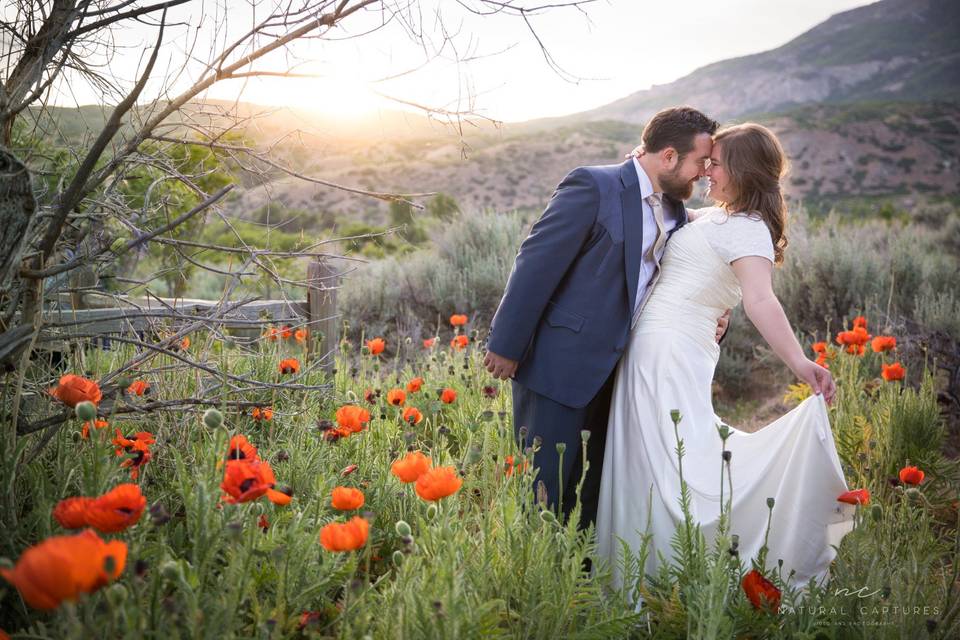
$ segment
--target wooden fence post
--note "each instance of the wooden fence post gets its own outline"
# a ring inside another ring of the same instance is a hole
[[[336,270],[323,257],[318,257],[307,266],[307,301],[309,338],[308,343],[308,358],[312,359],[316,355],[324,359],[321,368],[330,373],[334,367],[338,333],[337,302],[337,289],[340,278]]]

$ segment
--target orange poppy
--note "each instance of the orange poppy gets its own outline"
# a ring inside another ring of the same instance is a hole
[[[148,462],[152,459],[152,455],[146,442],[139,440],[135,440],[131,446],[125,450],[132,456],[124,460],[120,465],[121,468],[130,468],[130,477],[133,481],[138,479],[140,470]]]
[[[280,331],[275,327],[271,326],[266,329],[264,336],[271,341],[277,341],[280,336]]]
[[[295,358],[287,358],[280,361],[278,369],[281,374],[295,374],[299,372],[300,368],[300,362]]]
[[[115,533],[124,530],[137,523],[146,507],[146,500],[137,484],[127,483],[119,485],[105,494],[90,501],[87,505],[86,520],[88,524],[103,533]]]
[[[263,408],[259,407],[254,407],[252,411],[252,419],[257,422],[264,421],[271,421],[273,416],[273,412],[272,408],[268,407]]]
[[[406,386],[407,391],[411,393],[419,392],[425,380],[421,377],[415,377],[408,382]]]
[[[320,541],[323,547],[329,551],[337,552],[358,550],[366,544],[369,533],[369,522],[362,517],[356,516],[345,523],[330,523],[322,528],[320,534]]]
[[[513,454],[505,457],[505,475],[511,476],[515,470],[519,473],[527,471],[529,467],[529,463],[526,459],[522,458],[518,461],[515,461]]]
[[[250,461],[244,460],[229,460],[226,464],[226,468],[221,488],[225,493],[224,499],[231,503],[243,503],[258,499],[275,486],[276,480],[268,462],[257,460]]]
[[[126,393],[130,395],[143,396],[144,394],[149,392],[150,387],[149,383],[143,380],[135,380],[126,388]]]
[[[286,506],[292,501],[293,491],[290,487],[285,487],[280,489],[268,489],[266,495],[269,501],[278,506]]]
[[[440,395],[440,400],[445,404],[451,404],[456,401],[457,397],[456,391],[450,388],[444,388]]]
[[[293,334],[291,327],[287,325],[282,325],[280,332],[281,337],[285,340],[287,340],[291,338]]]
[[[458,476],[453,466],[431,468],[418,477],[415,484],[415,491],[423,500],[436,501],[453,494],[459,490],[462,484],[462,479]]]
[[[82,426],[81,437],[84,439],[88,439],[90,431],[91,421],[85,421]],[[93,426],[98,430],[105,428],[109,425],[108,421],[98,418],[93,421]]]
[[[294,337],[297,342],[303,344],[305,343],[308,337],[308,331],[305,329],[297,329],[294,333]]]
[[[51,537],[25,550],[12,569],[0,568],[0,575],[18,590],[25,601],[33,608],[47,610],[56,609],[64,600],[75,601],[80,593],[91,593],[118,576],[123,570],[126,561],[127,545],[121,541],[104,542],[94,531],[88,529],[76,535]]]
[[[874,352],[878,353],[890,351],[896,348],[897,341],[895,337],[891,336],[875,336],[871,342],[871,347]]]
[[[388,392],[387,397],[387,402],[392,405],[399,407],[404,405],[406,400],[406,395],[404,391],[398,388],[396,389],[392,389]]]
[[[155,438],[150,432],[142,431],[136,433],[130,436],[123,436],[119,429],[115,429],[115,436],[111,442],[116,448],[115,454],[119,456],[123,455],[126,450],[133,447],[137,441],[145,445],[149,446],[155,443]]]
[[[916,466],[906,466],[900,470],[899,475],[900,481],[905,484],[918,485],[924,480],[925,473]]]
[[[70,407],[75,407],[79,402],[88,401],[96,405],[102,400],[102,393],[97,383],[86,378],[72,374],[67,374],[60,378],[58,386],[49,391],[51,395]]]
[[[882,370],[881,374],[884,380],[889,382],[903,380],[905,376],[905,368],[898,362],[889,365],[885,364],[882,365]]]
[[[391,466],[391,471],[401,482],[406,483],[414,482],[424,473],[429,469],[432,463],[430,458],[419,451],[414,452],[408,452],[405,457],[394,462]]]
[[[743,590],[754,607],[758,609],[763,609],[766,605],[773,611],[779,612],[781,593],[772,582],[768,580],[757,570],[753,569],[744,576],[742,583]]]
[[[867,319],[863,316],[858,316],[853,319],[853,329],[861,328],[866,332],[867,326]]]
[[[819,341],[821,342],[816,342],[811,345],[812,349],[815,353],[822,354],[826,352],[827,348],[827,343],[823,341]]]
[[[59,501],[55,507],[52,514],[54,518],[63,528],[70,529],[78,529],[87,526],[87,510],[92,499],[87,497],[71,497]]]
[[[868,505],[870,501],[870,493],[868,489],[858,489],[845,492],[838,496],[837,501],[855,505],[857,504],[864,505]]]
[[[338,486],[333,489],[331,495],[331,506],[335,509],[343,511],[355,510],[363,506],[365,499],[363,492],[358,489]]]
[[[402,414],[402,418],[404,422],[412,425],[414,424],[418,424],[423,421],[423,416],[421,412],[414,407],[407,407]]]
[[[236,435],[230,438],[228,446],[228,450],[226,458],[229,460],[239,460],[252,461],[259,460],[258,452],[257,448],[250,443],[244,435]]]
[[[181,350],[186,350],[190,347],[191,343],[190,336],[186,336],[181,340],[179,345]]]
[[[450,317],[449,321],[452,326],[462,326],[468,323],[468,317],[463,314],[455,314]]]
[[[423,345],[425,349],[429,349],[433,347],[435,345],[437,338],[433,338],[424,339],[423,341]]]
[[[455,349],[460,350],[464,349],[469,343],[469,338],[465,335],[458,335],[453,338],[450,343],[450,346]]]
[[[366,341],[366,345],[371,355],[378,355],[384,351],[385,347],[385,341],[381,338],[374,338],[374,339]]]
[[[354,405],[344,405],[337,410],[335,418],[341,429],[347,434],[359,432],[363,430],[364,424],[370,421],[371,417],[369,411],[358,406]]]

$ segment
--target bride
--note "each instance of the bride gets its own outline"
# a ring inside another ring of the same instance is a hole
[[[785,205],[779,181],[786,170],[786,157],[776,137],[766,128],[749,122],[718,132],[706,169],[711,195],[721,206],[695,211],[696,219],[678,230],[667,245],[658,284],[633,322],[628,350],[618,366],[608,426],[597,521],[598,555],[610,564],[616,588],[622,587],[620,539],[636,554],[646,531],[651,536],[644,573],[655,574],[662,563],[672,561],[671,537],[683,519],[679,498],[681,493],[672,410],[680,412],[677,430],[684,446],[683,475],[691,497],[691,516],[712,546],[721,515],[721,476],[724,480],[723,503],[731,502],[728,533],[738,535],[740,557],[746,566],[759,555],[769,524],[767,571],[783,560],[782,576],[799,589],[813,578],[825,582],[840,539],[852,528],[853,508],[835,501],[847,489],[826,411],[836,389],[829,371],[806,358],[772,289],[772,267],[782,262],[785,246]],[[711,400],[711,385],[720,350],[715,340],[717,318],[742,300],[746,315],[779,358],[815,392],[791,412],[753,433],[732,428],[724,446]],[[731,490],[721,469],[723,448],[730,451]],[[767,499],[774,498],[772,513]]]

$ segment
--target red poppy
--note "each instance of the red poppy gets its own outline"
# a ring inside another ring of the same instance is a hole
[[[300,362],[295,358],[287,358],[280,361],[278,369],[281,374],[295,374],[299,372],[300,368]]]
[[[191,344],[191,340],[189,336],[184,336],[181,340],[179,344],[180,350],[185,351],[189,348]]]
[[[331,506],[336,510],[346,511],[358,509],[363,506],[365,499],[363,492],[356,488],[342,487],[336,487],[332,490],[331,497]]]
[[[278,506],[286,506],[292,501],[293,491],[290,487],[284,487],[280,489],[268,489],[266,495],[269,501]]]
[[[457,398],[457,394],[456,391],[450,388],[444,388],[440,395],[440,400],[445,404],[451,404],[455,402]]]
[[[75,407],[79,402],[88,401],[96,405],[102,400],[102,393],[97,383],[84,377],[68,374],[60,378],[58,386],[49,391],[51,395],[70,407]]]
[[[905,376],[905,368],[898,362],[889,365],[885,364],[882,365],[882,370],[881,375],[886,382],[903,380]]]
[[[291,327],[287,325],[282,325],[280,332],[282,339],[287,340],[291,338],[293,334]]]
[[[863,316],[858,316],[853,319],[853,329],[861,328],[866,332],[867,326],[867,319]]]
[[[75,601],[81,593],[92,593],[120,575],[126,564],[127,544],[117,540],[105,542],[92,530],[88,529],[76,535],[51,537],[25,550],[13,568],[0,568],[0,575],[18,590],[25,601],[34,608],[48,610],[57,608],[64,600]]]
[[[130,457],[121,462],[120,468],[130,468],[130,476],[131,480],[137,480],[139,476],[140,470],[143,467],[152,459],[152,454],[149,449],[148,445],[145,441],[135,440],[131,446],[126,449],[126,453],[130,454]]]
[[[430,501],[437,501],[458,491],[462,484],[462,479],[458,476],[453,466],[431,468],[418,477],[415,484],[415,491],[422,499]]]
[[[385,347],[385,341],[381,338],[374,338],[374,339],[366,341],[366,345],[371,355],[378,355],[384,351]]]
[[[421,412],[415,407],[407,407],[402,414],[402,418],[405,423],[413,425],[422,422],[423,416]]]
[[[878,353],[890,351],[896,348],[897,341],[895,337],[891,336],[875,336],[871,342],[871,347],[874,352]]]
[[[742,583],[742,587],[749,600],[755,608],[760,609],[768,607],[773,611],[779,612],[781,594],[774,584],[768,580],[757,570],[753,569],[744,576]]]
[[[465,335],[458,335],[453,338],[450,343],[451,347],[457,350],[461,350],[465,348],[469,343],[469,338]]]
[[[918,485],[924,481],[925,473],[916,466],[906,466],[900,470],[899,475],[900,481],[905,484]]]
[[[81,435],[82,439],[88,439],[89,435],[91,422],[89,421],[85,421],[82,426]],[[108,421],[98,418],[93,421],[93,426],[98,430],[105,428],[109,425]]]
[[[259,459],[257,448],[250,443],[244,435],[234,435],[229,441],[226,459],[231,460],[238,460],[253,461]]]
[[[433,337],[433,338],[424,339],[423,341],[423,345],[425,349],[429,349],[431,348],[436,344],[437,338]]]
[[[277,341],[280,337],[280,331],[275,327],[271,326],[266,329],[264,336],[271,341]]]
[[[462,326],[468,323],[468,317],[463,314],[454,314],[449,318],[451,326]]]
[[[78,529],[87,526],[87,510],[92,499],[88,497],[70,497],[58,502],[54,509],[52,514],[54,518],[63,528],[70,529]]]
[[[294,337],[297,342],[303,344],[305,343],[308,337],[308,331],[305,329],[297,329],[294,333]]]
[[[251,414],[253,420],[258,422],[263,421],[272,421],[273,413],[272,408],[268,407],[260,408],[262,407],[254,407]]]
[[[407,391],[411,393],[419,392],[425,380],[421,377],[415,377],[408,382],[406,386]]]
[[[143,380],[138,379],[133,382],[127,387],[126,392],[129,395],[142,396],[149,391],[150,387],[149,383]]]
[[[146,507],[146,500],[137,484],[128,483],[119,485],[112,490],[88,503],[86,518],[88,524],[103,533],[115,533],[124,530],[137,523]]]
[[[356,516],[344,524],[336,523],[331,523],[323,527],[320,534],[320,541],[323,547],[329,551],[337,552],[358,550],[366,544],[369,533],[369,523],[362,517]]]
[[[515,462],[514,456],[508,455],[505,459],[505,475],[510,476],[516,471],[521,474],[529,469],[529,463],[526,459],[522,458],[518,461]]]
[[[397,388],[398,389],[391,389],[387,394],[387,400],[388,404],[395,406],[400,407],[404,405],[406,400],[406,396],[405,392],[401,389]]]
[[[226,468],[221,488],[225,493],[224,499],[231,503],[241,503],[255,500],[263,496],[267,491],[275,486],[276,481],[270,465],[266,461],[229,460],[226,464]]]
[[[262,529],[265,532],[267,532],[270,526],[270,523],[266,516],[267,515],[260,515],[258,522],[258,527]]]
[[[405,457],[394,462],[391,466],[391,471],[401,482],[406,483],[414,482],[431,467],[431,459],[418,451],[414,452],[408,452]]]
[[[870,494],[869,490],[864,488],[865,489],[859,489],[847,491],[841,494],[837,497],[837,501],[855,505],[857,504],[864,505],[868,505],[870,501]]]
[[[369,422],[371,418],[369,411],[358,406],[354,405],[344,405],[337,410],[335,418],[338,424],[345,434],[355,433],[363,430],[364,424]]]
[[[811,345],[812,349],[815,353],[822,354],[826,352],[827,348],[827,343],[823,341],[819,341],[821,342],[816,342]]]

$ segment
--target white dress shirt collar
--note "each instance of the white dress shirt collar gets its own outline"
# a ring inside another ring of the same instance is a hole
[[[633,156],[633,163],[638,175],[641,196],[644,200],[654,193],[652,182],[640,164],[637,157]]]

